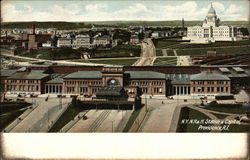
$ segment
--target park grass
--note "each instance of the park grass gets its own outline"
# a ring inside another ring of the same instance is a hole
[[[249,133],[250,131],[250,124],[249,123],[247,124],[230,124],[229,129],[227,130],[222,130],[223,133],[243,133],[241,132]]]
[[[143,107],[138,109],[137,109],[133,111],[124,129],[123,128],[123,132],[129,132],[129,131],[133,124],[136,119],[141,111]]]
[[[9,60],[13,60],[17,62],[25,62],[36,61],[34,60],[28,60],[23,58],[8,56],[2,55],[3,57]]]
[[[178,44],[182,41],[180,41],[177,39],[163,39],[159,40],[155,40],[154,43],[154,44],[157,49],[163,49],[168,47],[169,46]]]
[[[134,64],[138,59],[136,58],[132,59],[115,59],[99,60],[72,60],[75,62],[90,63],[95,63],[104,64],[119,65],[129,66]]]
[[[99,49],[95,50],[95,51],[92,57],[95,58],[107,58],[130,57],[140,57],[141,52],[141,48],[140,46],[130,45],[120,45],[113,48],[107,49]]]
[[[173,65],[177,65],[177,58],[175,57],[165,57],[163,58],[157,58],[154,62],[154,66],[158,66]]]
[[[167,50],[168,57],[169,56],[175,56],[174,51],[172,50]]]
[[[249,112],[250,107],[249,103],[247,106],[243,106],[240,104],[218,104],[216,105],[207,105],[203,107],[205,109],[215,111],[228,113],[239,114],[245,114],[248,110]]]
[[[163,56],[163,54],[161,49],[156,49],[156,56]]]
[[[189,55],[193,56],[198,55],[207,55],[207,51],[216,51],[217,54],[242,54],[249,53],[249,48],[245,46],[243,47],[232,47],[216,48],[200,48],[196,49],[198,48],[189,49],[177,50],[177,55],[180,56]]]
[[[80,113],[80,112],[84,110],[83,107],[79,106],[74,106],[71,104],[66,110],[54,124],[50,129],[49,132],[59,132],[60,130],[61,129],[69,122],[74,119],[74,117]]]
[[[0,129],[1,131],[6,127],[13,121],[21,115],[26,109],[22,110],[18,110],[24,108],[30,105],[30,103],[22,102],[5,102],[7,103],[3,102],[5,103],[0,103],[1,104],[0,107]]]
[[[224,119],[229,115],[220,114],[214,113],[210,113],[216,116],[216,117],[220,119]]]
[[[193,119],[200,120],[204,119],[202,120],[211,119],[204,114],[200,112],[193,109],[187,107],[183,107],[181,110],[179,119],[177,128],[177,132],[210,132],[209,130],[205,131],[207,130],[198,130],[198,128],[200,124],[183,124],[180,122],[184,119],[188,119],[189,120]],[[205,124],[204,126],[206,126]]]

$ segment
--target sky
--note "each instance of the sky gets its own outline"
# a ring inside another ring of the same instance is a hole
[[[171,0],[159,1],[147,0],[141,1],[133,0],[116,0],[105,1],[76,0],[72,1],[60,0],[44,1],[32,0],[20,1],[22,0],[3,0],[1,3],[1,18],[3,22],[24,21],[74,21],[72,22],[81,21],[98,21],[139,20],[153,21],[176,20],[180,20],[183,18],[186,20],[204,20],[210,6],[211,1],[216,11],[217,15],[222,21],[231,20],[235,21],[240,20],[246,21],[249,20],[249,1],[245,0],[217,0],[213,1],[205,0],[207,1],[197,0],[193,1]]]

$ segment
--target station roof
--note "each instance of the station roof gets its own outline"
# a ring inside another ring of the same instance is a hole
[[[96,94],[97,98],[99,96],[121,96],[121,94],[122,88],[120,87],[104,87],[100,89],[99,89],[97,93]]]
[[[244,72],[244,70],[242,68],[238,67],[231,67],[237,72]]]
[[[10,79],[28,79],[35,80],[39,80],[48,76],[49,76],[49,74],[45,74],[40,72],[35,72],[31,71],[33,72],[17,72],[9,77],[7,78]]]
[[[231,71],[227,68],[220,68],[218,69],[222,72],[229,72]]]
[[[127,71],[124,73],[129,73],[130,75],[130,79],[166,79],[166,75],[162,73],[150,71]]]
[[[63,78],[65,79],[91,79],[102,78],[102,73],[99,71],[77,71],[79,72],[75,72],[68,75]]]
[[[2,69],[1,72],[1,77],[6,77],[10,76],[18,71],[16,70],[6,69]]]
[[[61,83],[63,83],[63,78],[57,77],[59,78],[55,78],[48,81],[47,84]]]
[[[218,73],[212,72],[202,72],[198,74],[191,75],[190,80],[231,80],[226,76]]]

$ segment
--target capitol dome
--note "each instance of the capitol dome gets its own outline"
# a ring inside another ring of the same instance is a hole
[[[208,12],[208,16],[210,17],[211,16],[216,16],[216,12],[211,3],[211,6]]]

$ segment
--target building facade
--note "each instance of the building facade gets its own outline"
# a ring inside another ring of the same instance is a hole
[[[90,36],[88,35],[77,35],[73,41],[72,48],[76,49],[82,47],[86,48],[90,48]]]
[[[219,95],[230,95],[231,91],[231,84],[230,80],[227,76],[220,74],[212,72],[202,72],[202,73],[191,75],[191,94],[194,95],[212,96]]]
[[[32,71],[20,71],[22,72],[17,72],[10,76],[5,79],[6,93],[9,94],[37,94],[35,95],[44,94],[45,92],[45,82],[49,80],[49,74],[45,74],[40,72]]]
[[[72,47],[72,40],[73,42],[72,38],[66,37],[64,38],[58,38],[57,45],[57,47]]]
[[[1,78],[4,78],[4,84],[8,94],[17,94],[21,93],[26,94],[35,94],[72,95],[80,95],[88,97],[103,96],[107,93],[111,93],[113,89],[115,93],[119,94],[125,91],[128,97],[135,97],[142,94],[150,96],[160,96],[164,97],[181,95],[200,96],[205,96],[228,95],[234,93],[234,90],[240,87],[249,85],[250,76],[250,69],[244,69],[248,66],[207,66],[199,67],[200,72],[194,72],[194,67],[151,67],[113,66],[62,66],[34,65],[28,70],[23,70],[22,68],[14,67],[7,71],[2,72]]]
[[[184,39],[182,40],[190,40],[191,43],[212,43],[218,41],[235,41],[240,39],[236,37],[237,35],[237,28],[230,26],[220,25],[220,20],[221,19],[217,18],[216,12],[211,3],[211,6],[205,19],[202,26],[196,26],[188,27],[187,30],[187,36],[182,38]]]

